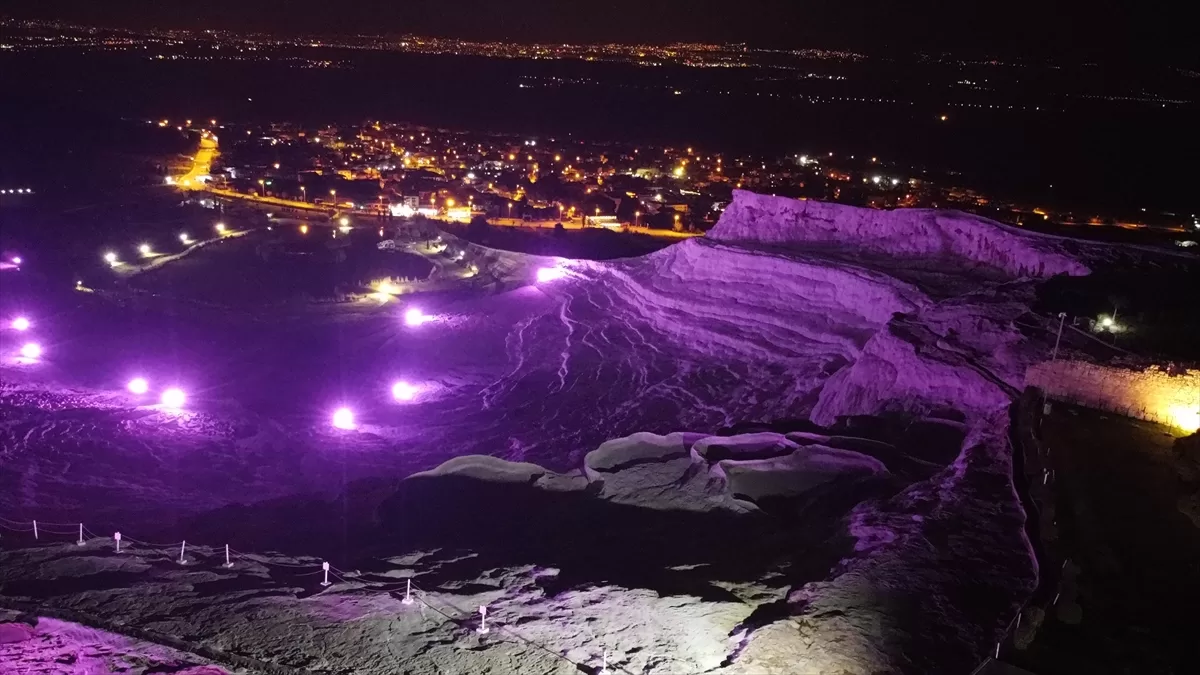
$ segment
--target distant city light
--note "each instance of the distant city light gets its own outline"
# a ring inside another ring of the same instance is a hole
[[[139,253],[143,256],[149,256],[152,251],[151,247],[147,244],[143,244],[138,247]]]
[[[877,175],[871,177],[871,182],[875,184],[876,184],[880,183],[881,179],[881,177]]]
[[[392,394],[394,399],[398,401],[410,401],[414,399],[418,391],[417,387],[405,381],[397,381],[392,388]]]
[[[418,326],[430,320],[431,317],[424,314],[421,309],[413,307],[405,311],[404,318],[405,324],[411,326]]]
[[[537,280],[539,283],[543,283],[559,279],[566,275],[562,269],[555,267],[544,267],[538,269],[536,275]]]
[[[943,115],[940,116],[940,121],[947,121],[948,117],[948,116],[943,114]]]
[[[343,407],[336,410],[332,416],[332,425],[336,428],[344,430],[352,430],[356,428],[354,413],[349,408]]]
[[[24,331],[30,328],[31,324],[28,318],[21,316],[23,317],[16,317],[11,323],[12,328],[18,331]]]
[[[42,353],[42,349],[39,344],[30,342],[32,343],[27,343],[22,346],[19,353],[23,357],[27,359],[38,359]]]
[[[338,222],[339,222],[339,226],[344,227],[348,226],[350,222],[348,218],[346,217],[341,217]]]
[[[177,409],[182,408],[186,401],[186,395],[180,388],[169,388],[162,393],[161,402],[166,408]]]
[[[218,223],[215,225],[215,229],[218,233],[222,234],[226,232],[226,226],[222,223]]]
[[[115,252],[106,252],[103,257],[103,258],[110,266],[114,266],[118,264],[118,258]]]
[[[304,224],[300,225],[299,230],[301,234],[307,234],[309,230],[309,229],[307,224]]]
[[[20,256],[15,256],[11,258],[11,260],[12,264],[17,265],[19,265],[18,266],[22,264],[23,260]]]
[[[131,380],[127,385],[127,390],[136,395],[142,395],[147,393],[149,389],[148,381],[144,378],[139,377]]]

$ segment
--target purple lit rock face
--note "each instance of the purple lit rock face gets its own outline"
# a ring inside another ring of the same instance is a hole
[[[391,310],[322,307],[268,320],[233,311],[196,316],[167,306],[156,321],[106,305],[48,309],[62,335],[96,325],[68,372],[3,367],[0,405],[23,433],[1,437],[0,515],[60,522],[83,520],[160,541],[245,542],[241,549],[285,551],[274,561],[298,565],[302,555],[334,558],[338,568],[374,570],[351,584],[392,583],[413,573],[418,586],[462,589],[446,599],[466,608],[486,604],[500,625],[520,626],[557,651],[596,667],[603,652],[629,672],[785,673],[807,663],[817,672],[970,672],[1032,587],[1034,572],[1011,482],[1006,410],[1028,364],[1048,350],[1052,334],[1029,338],[1015,324],[1030,317],[1034,279],[1058,273],[1085,274],[1091,261],[1069,255],[1060,242],[957,213],[869,211],[739,193],[709,237],[686,240],[641,258],[571,263],[571,283],[528,284],[555,261],[450,242],[480,267],[471,292],[421,298],[439,320],[408,331]],[[198,602],[177,573],[130,567],[127,573],[155,588],[156,603],[119,602],[112,610],[172,616],[172,631],[219,645],[245,635],[245,617],[253,613],[257,629],[238,643],[242,651],[277,655],[366,675],[390,673],[399,661],[419,672],[475,672],[482,658],[511,672],[555,672],[563,663],[510,642],[489,644],[484,655],[462,648],[452,626],[433,627],[386,594],[357,593],[340,584],[302,602],[284,594],[264,612],[251,588],[292,584],[258,562],[252,572],[201,601],[207,611],[171,611]],[[204,409],[181,415],[148,414],[122,394],[121,365],[136,362],[206,393]],[[0,560],[10,579],[42,579],[36,558],[5,549]],[[90,601],[43,582],[38,601],[69,607]],[[337,622],[335,644],[297,641],[298,627],[325,626]],[[310,401],[354,401],[347,434],[331,410]],[[397,372],[423,388],[406,406],[392,388]],[[759,433],[717,436],[737,424]],[[86,574],[98,558],[62,575]],[[381,640],[382,621],[399,635]]]

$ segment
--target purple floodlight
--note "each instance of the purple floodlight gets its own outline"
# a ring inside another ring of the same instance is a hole
[[[405,324],[411,326],[418,326],[430,319],[431,318],[427,316],[418,308],[414,307],[407,310],[404,315]]]
[[[186,401],[186,394],[180,388],[169,388],[163,392],[161,399],[162,404],[167,408],[176,409],[182,408]]]
[[[27,359],[38,359],[42,353],[42,349],[39,344],[30,342],[32,343],[27,343],[22,346],[19,353],[23,357]]]
[[[353,411],[345,407],[337,409],[333,414],[332,419],[332,424],[336,429],[351,430],[356,428],[355,420]]]
[[[556,267],[544,267],[538,269],[536,275],[537,280],[539,283],[543,283],[559,279],[565,276],[565,272],[560,268]]]
[[[18,331],[24,331],[30,328],[31,322],[25,317],[21,316],[15,318],[11,323],[12,328]]]
[[[136,395],[142,395],[147,393],[149,389],[149,382],[144,378],[138,377],[133,379],[128,383],[127,388],[130,392]],[[164,403],[167,403],[166,396],[164,393]],[[182,400],[180,400],[179,405],[182,405]],[[170,406],[174,408],[179,406]]]
[[[409,401],[413,400],[419,391],[417,387],[405,381],[397,381],[392,388],[392,394],[394,399],[398,401]]]

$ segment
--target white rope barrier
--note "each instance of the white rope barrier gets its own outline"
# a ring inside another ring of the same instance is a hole
[[[278,563],[260,559],[262,554],[252,554],[238,551],[225,544],[223,548],[224,560],[221,566],[227,569],[233,567],[235,559],[269,567],[275,567],[294,577],[322,575],[321,588],[328,588],[336,583],[346,585],[357,583],[369,591],[391,593],[403,590],[402,605],[409,606],[419,603],[422,608],[431,610],[457,626],[477,614],[480,622],[473,632],[481,636],[492,635],[494,630],[573,665],[584,672],[590,670],[603,674],[617,672],[633,675],[628,670],[618,667],[614,671],[608,662],[608,649],[603,651],[599,669],[574,661],[565,655],[526,638],[493,618],[489,623],[489,608],[485,605],[480,605],[477,612],[468,612],[442,597],[441,602],[461,617],[457,619],[431,602],[430,594],[412,583],[412,578],[406,578],[402,584],[381,584],[360,579],[358,573],[342,570],[325,561],[309,563]],[[99,535],[89,529],[82,523],[47,523],[34,520],[20,521],[0,516],[0,529],[22,533],[34,533],[35,541],[42,543],[41,534],[78,537],[73,543],[81,547],[97,541],[113,541],[115,554],[123,553],[121,546],[123,541],[139,547],[155,550],[172,550],[178,546],[179,556],[175,563],[182,565],[188,565],[186,540],[170,544],[158,544],[139,540],[114,532],[111,537]],[[70,527],[69,531],[55,528]],[[56,526],[47,530],[46,525]]]

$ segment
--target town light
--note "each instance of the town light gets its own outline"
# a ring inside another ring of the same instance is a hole
[[[20,256],[13,256],[11,259],[11,263],[18,266],[22,264],[23,260]]]
[[[20,316],[22,317],[16,317],[11,323],[12,328],[18,331],[24,331],[30,328],[31,322],[26,317]]]
[[[418,391],[417,387],[405,381],[397,381],[392,388],[392,395],[395,400],[400,401],[410,401],[414,399]]]
[[[191,240],[187,233],[181,233],[179,237],[181,242],[184,244],[189,244]]]
[[[127,385],[128,391],[136,395],[142,395],[147,393],[149,389],[148,381],[144,378],[138,377],[131,380]]]
[[[117,255],[113,252],[106,252],[103,257],[106,262],[111,266],[114,266],[118,264],[118,260]]]
[[[147,244],[143,244],[138,247],[139,253],[143,256],[149,256],[152,251],[151,247]]]
[[[220,234],[224,234],[226,230],[226,226],[222,223],[217,223],[215,226],[215,230]]]
[[[304,224],[300,225],[299,230],[301,234],[307,234],[309,230],[309,228],[307,224]]]
[[[39,344],[30,342],[32,343],[27,343],[22,346],[19,353],[23,357],[27,359],[37,359],[42,355],[42,350]]]
[[[186,401],[186,395],[181,389],[172,387],[164,391],[161,398],[161,402],[166,408],[177,409],[182,408]]]
[[[350,221],[347,217],[343,217],[339,219],[339,226],[344,228],[348,226]]]
[[[871,181],[873,184],[877,184],[881,182],[881,177],[877,175],[871,177]]]
[[[538,269],[536,275],[537,280],[539,283],[543,283],[559,279],[566,275],[562,269],[555,267],[544,267]]]
[[[335,428],[345,430],[352,430],[356,427],[354,415],[353,411],[345,407],[340,407],[332,414],[332,424]]]

